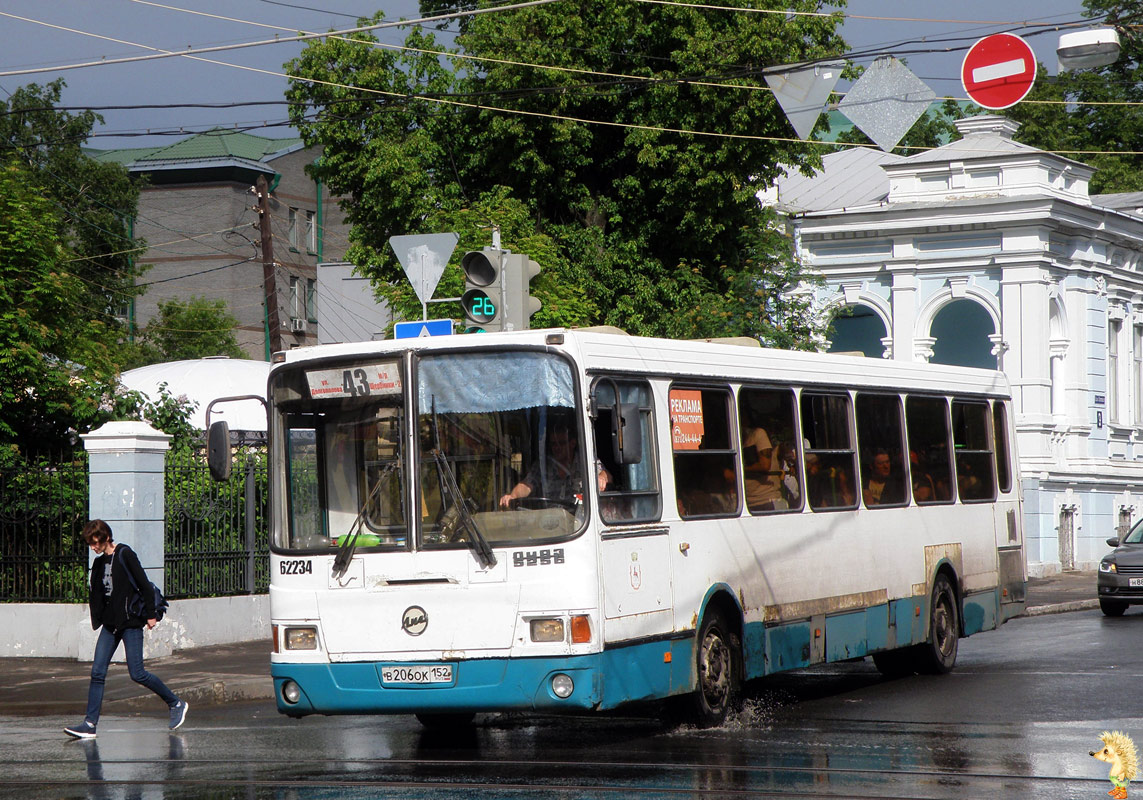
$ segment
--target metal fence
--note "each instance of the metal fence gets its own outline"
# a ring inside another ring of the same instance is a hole
[[[88,465],[86,452],[82,451],[23,459],[7,457],[0,464],[0,602],[82,602],[87,600],[87,548],[80,535],[88,516]]]
[[[269,583],[269,566],[266,506],[267,475],[265,447],[245,447],[240,449],[231,481],[219,483],[210,477],[204,453],[168,452],[165,469],[165,595],[173,599],[267,592]],[[9,459],[0,462],[0,602],[87,602],[88,550],[80,535],[89,513],[89,478],[87,453],[81,451],[51,458]]]
[[[210,476],[204,453],[168,453],[166,467],[165,564],[165,594],[170,599],[266,592],[269,584],[269,555],[266,516],[266,495],[267,477],[265,449],[245,448],[240,453],[229,482],[216,482]]]

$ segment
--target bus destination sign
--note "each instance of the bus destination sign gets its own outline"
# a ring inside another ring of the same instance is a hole
[[[306,376],[311,399],[338,399],[370,396],[399,394],[402,390],[400,373],[395,363],[384,363],[380,364],[360,365],[345,368],[307,371]]]

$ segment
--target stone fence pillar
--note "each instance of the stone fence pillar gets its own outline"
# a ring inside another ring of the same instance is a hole
[[[89,506],[91,518],[103,519],[111,527],[115,541],[127,543],[137,554],[151,581],[165,591],[164,577],[165,456],[171,437],[155,429],[145,422],[133,421],[109,422],[95,431],[81,436],[89,456]]]

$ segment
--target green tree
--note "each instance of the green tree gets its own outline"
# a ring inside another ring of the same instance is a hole
[[[432,34],[415,29],[401,52],[373,47],[370,34],[315,43],[289,64],[291,115],[308,145],[323,146],[323,158],[312,172],[345,198],[355,246],[349,256],[367,275],[387,284],[404,280],[385,244],[391,235],[442,230],[429,226],[480,207],[526,208],[530,233],[552,242],[554,261],[548,264],[519,241],[504,244],[537,259],[556,280],[536,291],[547,307],[568,308],[545,294],[574,274],[591,321],[620,325],[634,333],[699,336],[692,301],[727,302],[734,276],[769,262],[752,258],[742,232],[762,224],[755,192],[775,180],[780,164],[816,165],[820,146],[798,142],[760,75],[764,67],[836,55],[846,49],[835,29],[841,16],[788,16],[786,10],[819,12],[818,3],[798,0],[766,13],[592,0],[570,13],[567,7],[552,5],[475,16],[462,22],[449,69]],[[463,246],[473,242],[471,230],[461,230]],[[728,325],[739,317],[729,312],[720,318]]]
[[[88,314],[89,293],[83,282],[63,267],[70,262],[71,252],[59,241],[60,213],[29,172],[11,164],[0,169],[0,294],[0,441],[23,450],[50,447],[68,443],[75,432],[83,432],[106,417],[107,410],[100,407],[105,390],[114,375],[119,330]]]
[[[1101,68],[1063,71],[1052,80],[1038,79],[1028,98],[1003,113],[1022,124],[1014,138],[1021,142],[1084,162],[1096,168],[1090,187],[1092,194],[1143,191],[1143,154],[1139,145],[1143,138],[1143,39],[1140,35],[1140,6],[1136,0],[1085,0],[1085,13],[1118,29],[1121,43],[1120,57],[1115,63]]]
[[[248,358],[239,345],[234,332],[238,324],[237,319],[228,312],[226,301],[196,296],[185,300],[173,299],[158,303],[158,313],[140,333],[134,357],[130,363],[131,367],[168,361],[195,359],[210,356],[228,356],[234,358]]]
[[[55,109],[65,84],[62,78],[44,86],[32,84],[14,91],[6,101],[0,101],[0,162],[19,164],[33,175],[52,211],[58,238],[72,251],[68,271],[82,281],[90,299],[83,304],[83,313],[111,324],[119,312],[140,293],[135,284],[139,270],[132,257],[145,249],[144,243],[131,237],[131,224],[137,212],[139,185],[120,164],[99,162],[82,150],[96,123],[102,123],[102,116],[90,111],[73,114]]]

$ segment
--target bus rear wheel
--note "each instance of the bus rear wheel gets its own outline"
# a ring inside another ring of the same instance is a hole
[[[696,690],[686,698],[680,698],[680,717],[700,728],[716,727],[724,721],[737,699],[740,687],[740,675],[738,647],[737,639],[722,613],[712,610],[705,615],[696,638]]]
[[[945,574],[938,574],[934,581],[930,606],[930,634],[927,642],[919,646],[918,671],[929,674],[945,674],[953,669],[957,655],[960,629],[958,603],[952,586]]]
[[[916,670],[916,660],[912,646],[900,649],[875,653],[872,657],[875,666],[882,676],[888,678],[899,678],[912,675]]]

